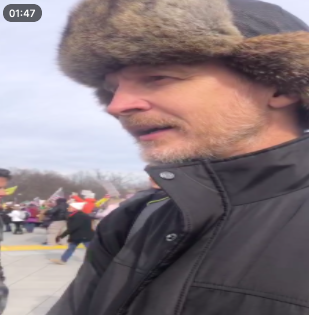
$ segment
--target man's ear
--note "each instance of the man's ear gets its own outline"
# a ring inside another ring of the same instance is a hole
[[[301,100],[300,96],[295,94],[285,94],[278,91],[276,91],[269,101],[269,106],[275,109],[283,108],[291,105],[296,104]]]

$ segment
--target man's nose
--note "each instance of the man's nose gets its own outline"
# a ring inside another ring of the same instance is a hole
[[[150,103],[142,98],[141,96],[132,93],[121,91],[117,91],[114,96],[110,104],[108,105],[107,110],[108,113],[114,116],[120,116],[129,115],[135,112],[149,110],[151,107]]]

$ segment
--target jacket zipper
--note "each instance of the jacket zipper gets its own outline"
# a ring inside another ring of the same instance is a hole
[[[212,236],[205,245],[199,257],[198,257],[196,262],[192,268],[187,280],[180,293],[178,300],[176,304],[174,314],[172,315],[180,315],[181,311],[182,311],[183,305],[187,295],[188,289],[191,283],[193,278],[200,266],[208,252],[217,235],[218,235],[227,214],[223,214],[222,218],[219,221],[214,228],[214,232]]]
[[[173,255],[178,252],[182,245],[185,241],[186,238],[183,236],[181,237],[180,237],[178,242],[175,246],[174,250],[171,250],[169,254],[160,262],[158,264],[154,269],[150,271],[148,275],[141,283],[136,289],[135,291],[127,301],[118,311],[115,315],[124,315],[128,312],[128,308],[141,291],[146,287],[150,280],[154,278],[160,274],[162,269],[170,264],[168,263],[170,259],[172,259]]]

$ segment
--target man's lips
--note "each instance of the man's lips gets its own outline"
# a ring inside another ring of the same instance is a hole
[[[155,126],[144,126],[142,127],[127,127],[126,130],[133,136],[138,138],[149,135],[164,131],[170,130],[174,128],[170,126],[159,126],[161,127]]]

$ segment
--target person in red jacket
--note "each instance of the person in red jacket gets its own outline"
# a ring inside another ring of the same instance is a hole
[[[85,197],[87,198],[84,199],[79,196],[75,193],[74,192],[71,196],[71,199],[73,199],[77,202],[81,202],[85,203],[85,204],[82,210],[84,213],[88,214],[92,213],[95,207],[95,204],[97,200],[93,197],[95,196],[94,194],[90,195],[90,194]]]

